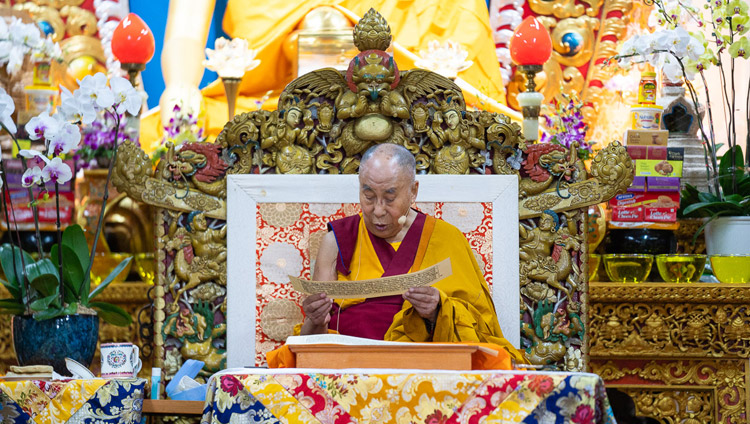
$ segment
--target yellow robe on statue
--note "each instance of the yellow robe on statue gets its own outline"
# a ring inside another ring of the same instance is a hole
[[[418,271],[436,264],[447,258],[451,259],[452,275],[433,285],[440,291],[440,305],[433,335],[428,334],[424,321],[408,301],[404,301],[402,308],[394,317],[393,321],[384,338],[390,341],[415,342],[468,342],[492,344],[494,348],[502,347],[517,364],[527,363],[522,354],[503,337],[491,295],[482,272],[464,235],[454,226],[444,221],[427,216],[424,228],[415,259],[410,272]],[[380,278],[384,272],[364,224],[364,220],[360,220],[356,246],[348,269],[352,271],[347,275],[338,272],[338,280],[347,281]],[[497,360],[481,355],[473,359],[474,369],[510,368],[508,358],[503,355]],[[289,366],[290,353],[274,351],[268,355],[269,366]],[[335,300],[344,309],[364,300],[350,300]],[[333,321],[329,327],[334,330],[337,326]],[[392,245],[397,251],[400,243]]]
[[[395,41],[412,53],[417,54],[433,40],[443,41],[450,40],[460,43],[469,53],[467,58],[475,64],[458,75],[482,93],[505,105],[505,93],[497,59],[485,0],[453,1],[429,0],[304,0],[276,2],[250,2],[243,0],[229,0],[223,22],[224,31],[233,38],[239,37],[248,40],[251,48],[256,50],[261,63],[244,77],[236,105],[236,114],[259,109],[256,102],[268,92],[273,91],[262,107],[269,110],[275,110],[279,93],[293,78],[293,66],[284,54],[283,46],[287,37],[310,11],[321,6],[336,6],[350,17],[362,17],[372,6],[388,21]],[[212,139],[222,130],[227,121],[227,107],[224,89],[220,81],[216,81],[203,90],[206,106],[206,133]],[[152,115],[142,119],[142,143],[147,150],[153,141],[159,139],[158,115]],[[394,57],[400,70],[406,70],[415,67],[412,58],[395,50]],[[469,93],[465,93],[467,103],[472,103]]]

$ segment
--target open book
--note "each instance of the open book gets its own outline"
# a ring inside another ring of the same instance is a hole
[[[287,337],[286,344],[292,346],[298,345],[329,344],[355,346],[413,346],[414,342],[399,342],[378,340],[335,334],[315,334],[317,335],[295,336]],[[500,353],[497,350],[482,346],[477,345],[478,349],[490,355],[496,356]],[[451,345],[448,343],[429,343],[432,345]]]

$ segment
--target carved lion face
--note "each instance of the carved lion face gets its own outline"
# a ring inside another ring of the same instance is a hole
[[[352,76],[352,80],[360,93],[364,92],[368,94],[371,100],[377,100],[384,92],[388,91],[390,86],[395,81],[395,69],[393,66],[389,67],[382,64],[382,58],[374,53],[366,57],[366,63],[362,66],[355,64]]]

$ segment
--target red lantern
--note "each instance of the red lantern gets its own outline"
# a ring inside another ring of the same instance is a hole
[[[111,44],[113,54],[123,64],[145,64],[150,61],[154,54],[155,48],[155,44],[154,37],[150,29],[142,19],[135,14],[131,13],[120,22],[113,33]]]
[[[550,58],[552,51],[552,43],[548,30],[535,17],[529,16],[517,27],[512,36],[509,45],[511,57],[514,63],[519,66],[528,65],[543,65]]]

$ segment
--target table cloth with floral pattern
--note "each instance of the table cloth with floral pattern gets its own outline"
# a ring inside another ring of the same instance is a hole
[[[215,375],[210,381],[201,424],[228,423],[331,423],[420,423],[430,424],[499,422],[506,423],[571,423],[582,424],[615,423],[602,380],[597,375],[584,373],[535,372],[530,371],[472,372],[373,370],[253,370],[251,374],[233,371]]]
[[[140,423],[146,381],[142,379],[119,379],[113,380],[93,379],[82,380],[38,381],[34,380],[16,381],[0,381],[0,424],[48,424],[69,422],[73,424],[94,423],[116,423],[131,424]]]

